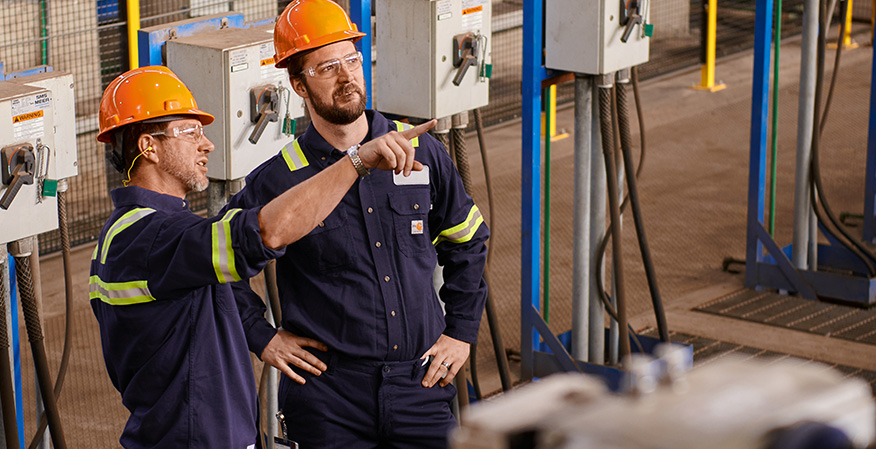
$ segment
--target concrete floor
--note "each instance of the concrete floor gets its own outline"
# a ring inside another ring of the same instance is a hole
[[[876,369],[876,347],[694,312],[692,307],[742,288],[742,275],[723,272],[720,265],[725,257],[744,257],[751,102],[752,52],[747,52],[719,60],[716,75],[728,88],[713,94],[688,89],[700,79],[698,67],[644,81],[641,86],[648,146],[645,169],[639,183],[642,207],[671,330],[818,360],[872,370]],[[501,333],[507,348],[519,348],[520,272],[520,121],[512,121],[486,131],[497,211],[488,211],[476,136],[467,136],[475,183],[475,199],[492,221],[494,258],[490,285],[501,320]],[[92,243],[73,250],[75,284],[73,354],[60,405],[71,447],[114,447],[127,415],[105,373],[95,322],[88,305],[87,282]],[[843,52],[841,73],[824,138],[823,175],[833,210],[861,214],[872,51],[871,47]],[[557,334],[571,327],[571,233],[573,141],[571,137],[552,144],[551,327]],[[780,67],[776,241],[783,246],[791,241],[800,39],[785,40]],[[63,274],[60,256],[54,255],[42,258],[42,284],[47,345],[52,369],[57,367],[63,340]],[[637,329],[655,326],[632,225],[627,225],[624,236],[627,286],[632,322]],[[499,389],[488,329],[483,325],[478,363],[484,393]],[[572,108],[558,110],[558,128],[574,133]],[[26,380],[25,397],[32,401],[32,387]],[[28,417],[26,434],[33,434],[32,417]],[[31,368],[24,367],[25,380],[33,377]],[[867,34],[856,34],[857,41],[869,41]],[[29,358],[29,347],[22,341],[22,353]]]

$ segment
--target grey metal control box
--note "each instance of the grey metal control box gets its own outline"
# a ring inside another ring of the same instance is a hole
[[[376,107],[379,111],[421,118],[440,118],[485,106],[489,100],[488,70],[491,63],[491,0],[381,0],[376,3],[377,25]]]
[[[626,28],[621,23],[622,5],[626,3],[615,0],[550,0],[545,2],[545,23],[551,25],[545,27],[545,66],[550,69],[560,70],[586,74],[608,74],[626,68],[642,64],[648,61],[650,38],[645,36],[644,25],[635,25],[625,44],[621,39]],[[645,18],[650,5],[650,0],[645,0],[641,2]]]
[[[209,155],[208,177],[223,180],[232,180],[242,178],[264,161],[279,152],[293,137],[283,133],[283,119],[287,114],[293,119],[304,116],[303,100],[292,90],[285,70],[274,68],[273,24],[245,29],[228,28],[167,41],[167,65],[190,88],[200,108],[216,117],[215,122],[205,128],[205,134],[217,148]],[[255,137],[259,113],[263,105],[267,113],[273,112],[273,119],[264,119],[262,132]],[[273,103],[261,101],[273,95]]]

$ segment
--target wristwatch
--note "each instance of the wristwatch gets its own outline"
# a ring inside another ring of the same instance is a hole
[[[357,172],[360,177],[364,177],[370,174],[370,170],[365,167],[358,154],[358,148],[361,146],[358,144],[351,147],[347,150],[347,154]]]

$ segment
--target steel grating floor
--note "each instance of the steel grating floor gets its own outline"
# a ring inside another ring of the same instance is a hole
[[[787,328],[825,336],[868,344],[876,346],[876,328],[872,324],[876,318],[876,309],[862,309],[857,307],[813,301],[770,292],[757,291],[745,289],[716,299],[694,308],[697,311],[745,320],[753,322]]]

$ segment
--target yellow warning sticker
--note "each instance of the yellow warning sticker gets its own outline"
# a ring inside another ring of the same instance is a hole
[[[42,110],[32,112],[18,115],[13,117],[13,124],[18,123],[29,120],[40,118],[44,117],[44,111]]]
[[[462,11],[462,15],[466,15],[469,14],[483,11],[483,6],[476,6],[478,7],[467,8]]]
[[[269,65],[273,65],[275,62],[273,57],[267,59],[263,59],[260,61],[260,65],[263,66]]]

